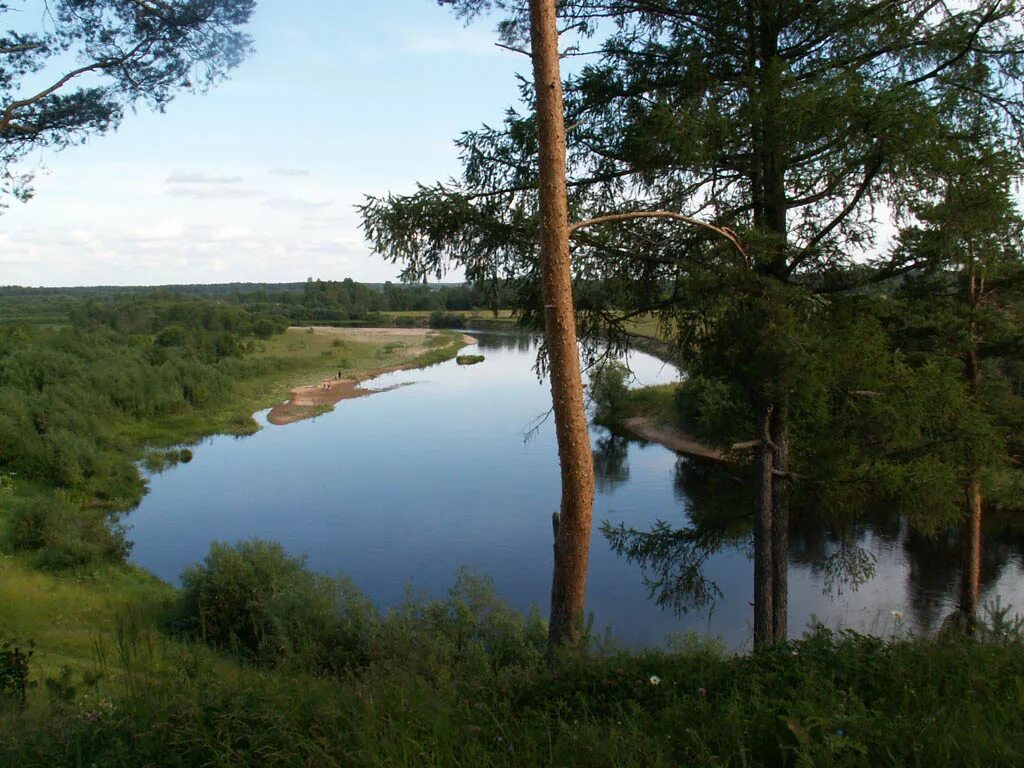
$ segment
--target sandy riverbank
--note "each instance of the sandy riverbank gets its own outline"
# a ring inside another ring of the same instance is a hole
[[[267,417],[268,422],[275,425],[285,425],[320,414],[342,401],[361,397],[396,388],[371,389],[361,386],[364,382],[387,373],[420,367],[415,358],[428,351],[427,338],[438,332],[429,330],[393,328],[338,328],[313,326],[313,332],[335,336],[343,340],[362,342],[371,342],[383,339],[400,339],[413,343],[403,351],[411,358],[406,362],[378,368],[341,378],[337,376],[326,378],[317,383],[297,386],[289,390],[291,396],[289,400],[272,408]],[[478,340],[463,333],[462,340],[464,346],[475,344]]]
[[[633,417],[625,420],[622,425],[631,433],[645,440],[657,443],[679,453],[690,456],[713,461],[725,461],[725,454],[721,451],[705,445],[692,436],[675,426],[660,424],[653,419],[645,417]]]

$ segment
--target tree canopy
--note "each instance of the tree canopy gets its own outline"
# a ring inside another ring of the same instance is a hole
[[[584,327],[620,339],[630,317],[655,311],[674,337],[686,368],[717,381],[745,402],[754,454],[756,583],[768,589],[756,597],[755,634],[760,640],[785,637],[785,581],[789,499],[794,483],[823,447],[792,424],[862,424],[853,415],[873,410],[879,418],[904,397],[901,414],[927,414],[927,399],[944,408],[956,400],[958,383],[938,379],[934,367],[909,367],[889,354],[881,329],[863,321],[855,293],[866,285],[922,269],[936,258],[919,249],[885,247],[885,230],[921,224],[946,193],[952,157],[977,171],[983,155],[1002,159],[1014,178],[1024,124],[1022,7],[1013,0],[950,4],[929,0],[832,0],[828,2],[733,0],[726,2],[620,0],[581,2],[560,3],[563,28],[593,42],[597,52],[565,83],[575,275],[599,286],[578,305]],[[422,186],[414,195],[369,199],[363,209],[364,229],[377,250],[404,265],[410,276],[442,271],[454,261],[476,276],[497,273],[522,280],[526,312],[538,306],[533,223],[537,206],[537,134],[529,91],[522,89],[527,110],[509,110],[502,127],[485,126],[460,137],[464,174],[455,182]],[[524,33],[522,9],[514,3],[459,0],[455,10],[466,18],[490,9],[506,14],[500,28],[506,44],[516,46]],[[907,432],[885,436],[887,448],[921,459],[908,443],[931,428],[905,419]],[[890,382],[889,400],[877,404],[862,395],[872,377]],[[857,359],[853,348],[830,342],[846,337],[884,352]],[[933,456],[911,485],[916,493],[941,463]],[[836,450],[832,467],[858,457]],[[897,487],[916,475],[902,472]],[[625,221],[622,212],[646,215]]]
[[[242,30],[255,5],[255,0],[12,0],[0,3],[0,15],[8,28],[0,34],[0,193],[27,200],[32,174],[17,165],[33,148],[46,147],[60,149],[116,127],[127,109],[143,103],[160,110],[181,90],[204,90],[240,63],[251,48],[251,40]]]

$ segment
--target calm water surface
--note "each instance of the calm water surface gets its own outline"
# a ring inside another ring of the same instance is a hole
[[[210,542],[262,538],[280,541],[290,553],[306,555],[310,566],[325,573],[344,573],[381,606],[396,605],[409,587],[429,597],[442,597],[462,565],[492,577],[502,598],[523,610],[535,603],[546,612],[551,574],[551,514],[559,505],[559,474],[548,387],[532,371],[537,347],[531,337],[480,333],[478,346],[463,351],[487,355],[484,364],[460,367],[452,361],[424,370],[398,372],[375,379],[372,386],[410,385],[339,404],[333,413],[283,427],[268,425],[249,438],[214,437],[195,447],[193,461],[149,478],[150,492],[130,518],[133,561],[175,584],[183,568],[204,558]],[[797,636],[815,617],[829,624],[888,634],[894,630],[893,610],[903,612],[900,628],[934,629],[954,603],[958,579],[955,542],[923,540],[898,524],[865,528],[860,544],[876,557],[876,578],[856,589],[827,589],[825,562],[837,545],[812,531],[794,536],[790,577],[790,627]],[[745,546],[728,546],[709,560],[706,571],[724,594],[711,610],[678,616],[660,609],[649,599],[640,569],[617,556],[594,529],[587,600],[598,631],[610,626],[618,642],[634,647],[659,644],[672,632],[697,631],[723,637],[733,648],[749,647],[751,634],[752,564]],[[612,461],[601,461],[594,518],[645,530],[658,519],[682,525],[686,518],[686,495],[677,479],[686,461],[663,447],[617,440]],[[1024,560],[1019,540],[990,542],[983,599],[1000,596],[1004,604],[1024,606]],[[649,356],[635,353],[629,361],[639,385],[674,381],[678,371]],[[592,436],[596,450],[608,455],[609,433],[595,427]]]

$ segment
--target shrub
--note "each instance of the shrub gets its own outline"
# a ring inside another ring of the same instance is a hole
[[[268,339],[278,332],[275,322],[269,318],[261,317],[253,324],[253,334],[261,339]]]
[[[19,705],[24,706],[29,685],[29,671],[30,661],[34,653],[34,643],[30,642],[26,651],[14,642],[6,640],[0,643],[0,704],[12,700]]]
[[[61,496],[40,496],[12,499],[7,502],[7,522],[6,539],[8,546],[15,550],[34,552],[37,566],[50,570],[59,570],[96,565],[103,562],[121,562],[127,557],[131,546],[126,537],[126,530],[117,516],[104,509],[92,508],[79,508]]]
[[[485,355],[457,355],[456,360],[457,364],[461,366],[475,365],[483,362],[485,359]]]
[[[369,604],[350,584],[313,573],[306,566],[303,558],[289,556],[280,544],[252,539],[232,545],[214,541],[203,563],[186,569],[182,577],[183,585],[180,622],[185,630],[219,647],[240,652],[252,661],[273,665],[290,664],[315,671],[334,671],[362,661],[365,656],[366,626],[377,618]]]
[[[498,596],[491,579],[461,568],[446,600],[423,601],[410,594],[398,608],[388,614],[381,624],[375,646],[375,660],[413,671],[430,679],[457,677],[467,680],[483,680],[490,673],[503,669],[541,667],[547,638],[546,623],[535,608],[525,615],[507,606]]]
[[[593,422],[605,426],[614,426],[624,419],[629,396],[628,380],[630,375],[629,371],[622,363],[610,362],[597,369],[590,378],[588,393],[594,404]]]
[[[465,327],[465,318],[463,314],[447,312],[442,310],[434,310],[429,317],[429,326],[433,329],[461,329]]]

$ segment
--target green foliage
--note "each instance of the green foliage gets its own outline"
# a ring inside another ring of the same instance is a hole
[[[0,645],[0,708],[5,703],[12,700],[21,706],[25,705],[29,687],[30,665],[31,658],[34,654],[34,643],[30,642],[27,649],[10,640],[4,640]]]
[[[749,439],[754,432],[754,417],[750,405],[737,385],[722,379],[692,374],[676,390],[675,404],[678,421],[702,441],[724,448]]]
[[[238,650],[248,658],[267,664],[297,663],[317,669],[343,667],[352,661],[351,656],[365,654],[355,630],[364,622],[369,605],[347,585],[313,573],[306,568],[302,559],[288,556],[279,544],[253,540],[235,544],[213,543],[203,563],[186,569],[182,576],[183,589],[180,623],[188,631],[219,647]]]
[[[614,361],[603,364],[591,374],[587,393],[593,404],[593,423],[609,427],[618,425],[626,415],[625,411],[629,398],[628,382],[630,378],[630,372],[626,366]]]
[[[436,310],[430,314],[429,321],[429,327],[436,329],[461,329],[465,327],[465,317],[461,314]]]
[[[484,362],[486,356],[482,355],[458,355],[456,358],[456,363],[461,366],[475,365]]]
[[[171,0],[152,5],[143,2],[124,4],[107,0],[84,3],[61,0],[48,6],[44,18],[7,4],[0,6],[0,15],[13,31],[5,34],[0,72],[0,111],[4,112],[0,137],[0,192],[24,199],[30,196],[30,175],[17,172],[16,163],[27,154],[42,147],[62,148],[115,128],[126,111],[144,103],[161,110],[180,89],[205,90],[241,62],[250,49],[250,37],[240,31],[253,10],[254,0]]]
[[[276,543],[255,540],[232,545],[213,543],[203,563],[185,570],[178,625],[190,634],[264,665],[297,669],[316,674],[332,674],[369,665],[405,664],[425,674],[439,674],[452,665],[474,665],[484,671],[493,666],[540,660],[547,632],[536,612],[526,618],[499,602],[491,582],[462,571],[447,601],[421,602],[410,595],[398,609],[383,616],[347,580],[326,578],[307,569],[302,558],[291,557]]]
[[[388,660],[327,680],[297,674],[226,668],[195,648],[165,648],[161,666],[142,670],[122,662],[111,666],[128,691],[107,699],[76,691],[68,701],[57,697],[25,717],[0,722],[0,763],[25,767],[94,764],[117,768],[140,765],[205,765],[231,758],[236,765],[329,766],[543,765],[745,767],[808,766],[866,768],[882,765],[918,766],[959,765],[1011,768],[1019,763],[1022,655],[1019,637],[995,644],[959,638],[942,641],[894,641],[818,629],[804,638],[746,657],[728,656],[706,641],[683,640],[683,651],[568,658],[553,675],[539,660],[517,658],[483,665],[447,660],[441,667],[431,663],[432,649],[395,644]],[[145,658],[145,637],[128,642],[122,658]]]
[[[120,563],[126,558],[130,548],[125,529],[117,514],[101,508],[91,507],[82,508],[59,495],[40,494],[27,497],[8,496],[3,503],[5,530],[4,541],[9,549],[31,553],[34,563],[39,567],[49,570],[63,570],[94,567],[104,563]]]

